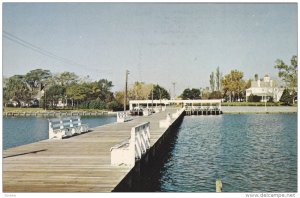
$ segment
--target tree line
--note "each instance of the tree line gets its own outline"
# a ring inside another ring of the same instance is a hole
[[[52,74],[50,70],[36,69],[30,71],[24,75],[15,75],[4,80],[3,95],[4,106],[33,107],[40,107],[46,109],[55,109],[59,107],[70,108],[95,109],[122,110],[124,99],[124,91],[112,92],[113,82],[106,79],[101,79],[97,81],[92,81],[87,77],[80,78],[79,76],[72,72],[64,72],[56,74]],[[157,84],[147,84],[143,82],[135,82],[128,92],[128,100],[155,99],[170,99],[170,95],[166,89]]]
[[[114,93],[112,91],[113,86],[112,81],[105,79],[101,79],[97,81],[90,80],[89,77],[80,77],[72,72],[65,72],[54,74],[49,70],[37,69],[30,71],[24,75],[17,75],[4,79],[3,90],[3,98],[4,106],[29,106],[55,109],[63,104],[64,107],[71,108],[94,109],[99,109],[122,110],[125,95],[124,91],[118,91]],[[243,72],[236,70],[232,70],[227,74],[223,76],[218,66],[216,71],[211,73],[209,77],[209,81],[210,87],[202,88],[186,88],[178,98],[185,99],[222,99],[233,102],[238,101],[245,101],[246,91],[251,85],[251,79],[245,80]],[[285,89],[282,96],[281,102],[288,104],[294,103],[297,95],[297,56],[292,56],[290,65],[288,65],[281,60],[276,60],[274,68],[279,70],[278,75],[285,84]],[[170,99],[170,93],[163,87],[157,84],[149,84],[142,82],[135,82],[128,90],[128,100],[163,99]],[[257,100],[257,97],[252,95],[248,98],[253,101]],[[256,73],[255,80],[259,79]]]
[[[244,72],[236,70],[231,70],[229,74],[223,75],[220,71],[219,67],[217,67],[216,72],[212,72],[209,77],[209,81],[210,87],[202,88],[191,88],[186,88],[180,96],[180,98],[185,99],[223,99],[226,101],[234,102],[239,101],[245,101],[246,95],[246,90],[251,87],[251,83],[252,79],[244,80]],[[277,59],[275,62],[274,68],[279,70],[278,75],[284,83],[284,90],[280,101],[287,105],[294,104],[295,100],[297,96],[297,76],[298,78],[297,69],[297,56],[292,56],[289,66],[280,59]],[[250,95],[248,102],[259,102],[261,98],[255,95]],[[258,81],[258,76],[259,75],[255,74],[255,80]],[[272,101],[272,97],[270,101]]]
[[[50,108],[54,109],[58,107],[60,102],[63,107],[95,109],[116,109],[121,108],[122,105],[117,102],[112,91],[111,90],[113,86],[112,81],[105,79],[101,79],[97,81],[92,81],[87,77],[79,78],[79,76],[72,72],[64,72],[56,74],[52,74],[49,70],[37,69],[30,71],[24,75],[15,75],[4,80],[3,95],[5,106],[12,106],[14,102],[14,106],[30,106],[35,107]]]
[[[243,72],[236,70],[232,70],[228,75],[227,73],[224,77],[220,71],[219,67],[217,67],[216,72],[212,72],[209,77],[209,81],[210,87],[196,89],[196,88],[189,89],[189,88],[184,90],[180,97],[183,99],[224,99],[231,102],[244,100],[246,94],[246,90],[251,86],[251,80],[243,80]]]

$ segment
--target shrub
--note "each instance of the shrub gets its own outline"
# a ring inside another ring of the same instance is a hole
[[[210,94],[208,98],[209,99],[221,99],[222,97],[222,93],[219,91],[214,91],[211,93]]]
[[[5,107],[13,107],[15,106],[11,103],[6,103]]]
[[[274,98],[272,97],[270,97],[268,101],[268,102],[272,102],[273,103],[274,102]]]
[[[106,109],[107,107],[105,102],[98,99],[96,100],[92,100],[89,104],[89,109]]]
[[[293,101],[292,95],[291,95],[289,90],[288,89],[284,89],[283,93],[280,99],[280,102],[282,102],[286,105],[290,105],[294,102]]]
[[[107,108],[110,110],[117,111],[123,110],[123,105],[116,101],[112,101],[107,104]]]
[[[248,102],[260,102],[261,98],[260,96],[255,95],[251,94],[248,98]]]
[[[89,109],[89,103],[91,102],[87,101],[85,101],[81,103],[80,106],[81,109]]]

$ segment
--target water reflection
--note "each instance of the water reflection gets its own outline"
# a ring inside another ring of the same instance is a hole
[[[35,142],[43,140],[48,139],[48,122],[47,118],[27,117],[3,117],[3,149],[6,149],[18,146]],[[82,117],[82,123],[88,123],[89,127],[92,128],[117,121],[115,116],[91,116],[89,117]]]
[[[152,191],[183,192],[215,192],[215,179],[222,179],[224,192],[297,192],[297,117],[295,114],[285,115],[248,115],[197,116],[193,117],[185,117],[180,129],[173,149],[169,157],[162,166],[160,170],[160,186],[158,186]]]

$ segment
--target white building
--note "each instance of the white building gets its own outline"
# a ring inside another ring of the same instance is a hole
[[[261,97],[261,102],[265,102],[269,100],[272,96],[274,101],[274,102],[278,102],[280,99],[283,92],[284,88],[280,88],[275,80],[269,79],[271,78],[267,75],[266,74],[262,80],[256,79],[252,81],[251,82],[251,86],[250,88],[246,90],[246,101],[248,101],[248,99],[251,94],[254,95]]]

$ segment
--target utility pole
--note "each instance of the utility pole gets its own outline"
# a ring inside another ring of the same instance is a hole
[[[126,111],[127,97],[127,91],[128,77],[129,72],[130,71],[126,70],[126,75],[125,80],[126,78],[125,83],[125,88],[124,103],[124,113]]]
[[[46,90],[45,88],[44,95],[44,100],[45,112],[47,110],[47,106],[46,95]]]
[[[152,83],[152,113],[153,111],[153,93],[154,85]]]
[[[160,109],[162,110],[161,97],[161,91],[159,87],[159,91],[160,103]]]
[[[176,82],[172,82],[173,86],[173,89],[174,99],[174,101],[176,96],[175,93],[175,86]]]
[[[44,90],[44,108],[46,112],[47,109],[47,101],[46,88],[46,83],[43,88]],[[41,90],[39,91],[42,91],[42,87]],[[42,85],[41,84],[41,86],[42,86]]]

